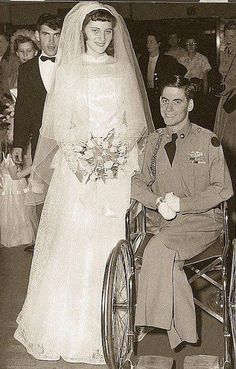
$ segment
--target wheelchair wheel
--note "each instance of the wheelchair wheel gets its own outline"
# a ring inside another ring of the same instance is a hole
[[[109,258],[107,263],[104,277],[102,299],[102,339],[104,355],[107,366],[111,369],[121,369],[126,362],[131,361],[131,357],[133,353],[134,335],[134,277],[134,259],[132,251],[130,247],[126,241],[120,241],[113,250]]]
[[[233,354],[232,356],[234,361],[234,365],[236,365],[236,240],[234,243],[234,249],[232,262],[231,277],[230,283],[229,302],[229,312],[230,316],[231,328],[233,343]]]

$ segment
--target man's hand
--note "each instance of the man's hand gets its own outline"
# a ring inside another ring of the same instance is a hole
[[[158,211],[162,216],[163,218],[167,220],[171,220],[175,218],[176,216],[176,212],[169,208],[169,207],[165,201],[164,201],[160,203],[158,207]]]
[[[170,209],[171,209],[175,212],[179,212],[180,210],[180,198],[175,195],[171,192],[172,193],[167,193],[164,200]]]
[[[22,158],[22,150],[23,152],[22,148],[16,147],[15,146],[12,150],[12,159],[15,164],[22,164],[23,159]]]

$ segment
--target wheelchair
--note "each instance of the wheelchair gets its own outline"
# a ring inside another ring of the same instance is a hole
[[[126,227],[126,240],[120,240],[109,256],[105,269],[103,285],[101,311],[102,341],[104,355],[107,366],[111,369],[134,368],[136,363],[137,331],[134,324],[138,275],[141,268],[142,258],[142,253],[152,234],[147,233],[146,226],[146,208],[133,199],[126,213],[125,221]],[[195,304],[223,324],[224,349],[220,364],[221,369],[231,369],[236,368],[236,363],[234,355],[236,347],[236,240],[233,241],[234,249],[230,279],[230,269],[229,262],[230,246],[228,234],[228,224],[227,205],[224,201],[222,208],[224,215],[224,224],[219,239],[204,252],[185,262],[185,271],[189,270],[191,274],[188,278],[190,284],[194,283],[198,278],[210,283],[217,291],[214,302],[220,313],[213,307],[203,303],[200,299],[194,296]],[[220,273],[220,278],[215,278],[215,273]]]

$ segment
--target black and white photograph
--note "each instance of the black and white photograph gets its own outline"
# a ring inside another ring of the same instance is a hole
[[[0,369],[236,369],[236,0],[104,1],[5,0],[0,3]]]

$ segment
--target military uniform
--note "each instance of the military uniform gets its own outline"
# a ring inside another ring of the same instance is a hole
[[[143,262],[140,279],[136,315],[136,325],[160,327],[167,330],[172,349],[183,341],[196,342],[197,338],[194,303],[191,289],[183,269],[184,260],[191,258],[203,251],[219,237],[223,223],[223,214],[219,207],[220,203],[230,198],[233,194],[231,181],[220,143],[216,136],[212,132],[189,122],[183,129],[179,131],[176,143],[176,152],[171,166],[164,145],[171,140],[171,133],[168,127],[160,130],[148,136],[142,172],[134,176],[132,180],[132,197],[154,211],[157,229],[146,247],[143,257]],[[175,219],[167,222],[156,210],[157,197],[164,196],[170,191],[180,198],[180,210]]]

